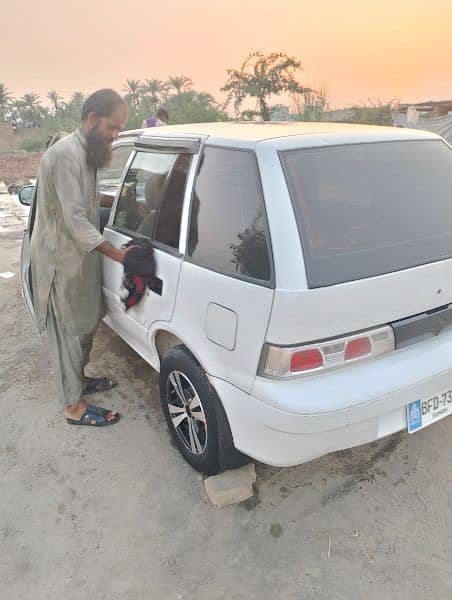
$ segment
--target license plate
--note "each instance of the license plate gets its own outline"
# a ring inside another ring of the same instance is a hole
[[[407,405],[407,413],[408,433],[413,433],[447,416],[452,413],[452,387],[445,391],[424,400],[417,400],[412,402]]]

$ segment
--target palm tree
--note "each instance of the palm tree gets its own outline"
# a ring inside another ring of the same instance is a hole
[[[192,86],[193,82],[190,78],[183,75],[177,76],[170,76],[168,79],[168,86],[175,89],[177,95],[180,95],[183,91],[187,91]]]
[[[81,108],[86,98],[86,96],[81,91],[77,91],[72,94],[70,101],[73,104],[71,105]]]
[[[214,97],[209,93],[203,92],[197,92],[196,95],[197,102],[198,102],[200,106],[207,107],[218,106],[216,105]]]
[[[140,104],[141,96],[143,89],[142,85],[140,81],[132,78],[133,79],[126,79],[126,83],[122,88],[126,93],[125,98],[128,103],[131,110],[137,112],[139,108]]]
[[[70,99],[70,103],[73,109],[81,112],[83,104],[86,98],[86,96],[81,91],[77,91],[72,94],[72,95]]]
[[[21,98],[19,102],[19,106],[22,112],[22,117],[25,122],[31,124],[35,123],[38,118],[42,115],[44,111],[40,101],[39,95],[35,93],[27,93]]]
[[[53,89],[48,92],[47,97],[50,101],[52,106],[54,115],[56,115],[62,104],[62,98],[59,94],[55,89]]]
[[[8,109],[12,103],[12,93],[7,89],[6,84],[0,83],[0,120],[5,120],[5,116]]]
[[[167,92],[168,88],[167,84],[158,79],[145,79],[145,83],[143,87],[143,91],[146,95],[149,101],[151,110],[155,111],[157,107],[163,99],[165,93]]]
[[[69,100],[65,105],[64,103],[63,112],[64,116],[68,118],[73,120],[74,125],[80,121],[82,112],[82,107],[85,100],[85,95],[81,91],[77,91],[72,94]]]

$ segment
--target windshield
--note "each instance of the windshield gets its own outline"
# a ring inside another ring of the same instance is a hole
[[[452,257],[452,150],[441,140],[387,142],[308,149],[300,149],[281,152],[281,159],[297,217],[304,253],[309,287],[320,287],[378,275]]]

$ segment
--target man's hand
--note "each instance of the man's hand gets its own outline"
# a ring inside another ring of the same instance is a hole
[[[125,256],[132,247],[118,249],[112,246],[109,242],[105,241],[96,247],[96,251],[100,252],[113,260],[117,262],[124,263]]]

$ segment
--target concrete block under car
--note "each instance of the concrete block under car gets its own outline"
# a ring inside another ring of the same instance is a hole
[[[215,508],[222,508],[234,504],[242,502],[250,498],[254,495],[253,485],[256,480],[256,474],[254,462],[237,469],[227,471],[217,475],[209,477],[204,480],[204,484],[206,493]]]

